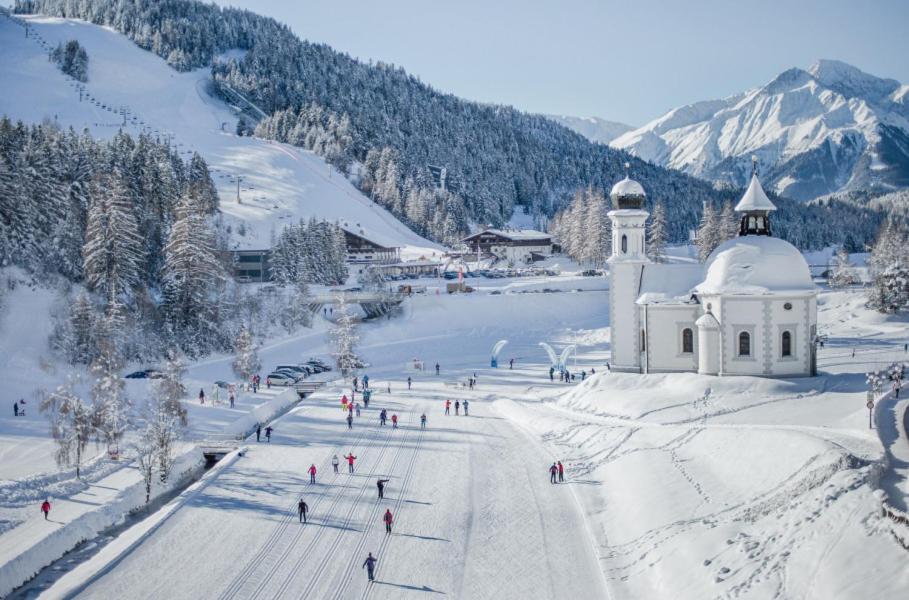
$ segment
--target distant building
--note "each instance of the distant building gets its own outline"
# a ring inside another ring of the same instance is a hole
[[[439,277],[445,265],[444,261],[423,259],[419,260],[389,263],[375,266],[376,271],[386,276],[397,277],[417,277],[424,276]]]
[[[499,259],[516,264],[527,264],[545,259],[551,255],[553,244],[551,235],[543,232],[527,229],[486,229],[469,236],[462,240],[467,247],[474,252],[488,253]]]
[[[358,276],[371,266],[395,263],[400,260],[400,248],[393,246],[385,246],[367,238],[363,232],[357,233],[344,229],[347,251],[347,260],[348,270],[350,275]]]
[[[266,282],[271,280],[269,268],[269,264],[270,250],[266,249],[260,250],[234,250],[230,252],[234,267],[234,276],[237,281],[246,283],[259,282]]]

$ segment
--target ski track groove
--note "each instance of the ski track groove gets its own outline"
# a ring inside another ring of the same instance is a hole
[[[297,515],[296,506],[296,501],[294,501],[279,524],[275,526],[272,532],[254,556],[234,579],[225,591],[219,596],[219,600],[231,600],[238,597],[239,593],[253,577],[256,571],[266,560],[292,521],[293,516]],[[352,447],[359,447],[369,428],[363,428]],[[255,597],[262,586],[258,585],[252,596],[244,594],[243,598]],[[331,459],[327,456],[322,467],[327,470]],[[292,548],[302,531],[301,527],[290,546]],[[260,583],[267,582],[271,574]],[[338,477],[336,474],[331,481],[336,481]],[[314,503],[314,509],[318,503]],[[282,554],[286,554],[286,549]],[[280,565],[280,561],[276,564]]]
[[[395,519],[400,514],[406,493],[409,486],[416,461],[425,434],[425,430],[422,426],[412,453],[398,498],[395,502],[394,507]],[[384,536],[376,556],[382,556],[384,561],[385,551],[394,534]],[[350,580],[345,572],[344,579],[341,586],[333,597],[337,600],[341,600]],[[364,591],[361,599],[365,600],[369,597],[374,586],[368,585]],[[378,575],[378,570],[377,568],[374,575]],[[366,536],[365,533],[362,539],[365,540]],[[352,561],[348,569],[352,567]]]
[[[339,542],[344,533],[344,529],[352,522],[357,510],[361,506],[360,501],[368,488],[372,477],[379,468],[390,444],[395,429],[390,427],[378,457],[375,462],[357,496],[352,503],[330,549],[326,552],[316,570],[309,578],[307,585],[298,598],[309,598],[329,563],[330,565],[339,546]],[[299,567],[307,557],[307,555],[321,538],[325,528],[323,527],[300,554],[299,558],[273,597],[277,598],[284,593],[297,574]],[[371,511],[361,539],[367,535],[379,505],[377,501]],[[413,406],[408,414],[408,427],[412,420]],[[403,441],[398,446],[395,459],[403,448]]]

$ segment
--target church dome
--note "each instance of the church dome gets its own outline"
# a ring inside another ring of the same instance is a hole
[[[758,295],[815,292],[815,287],[807,263],[798,249],[786,241],[766,236],[743,236],[727,241],[716,248],[708,258],[705,267],[705,280],[695,288],[695,292],[703,294]]]
[[[638,209],[642,207],[646,195],[643,186],[638,182],[629,178],[626,174],[626,177],[615,184],[611,190],[610,195],[616,208],[621,209]]]

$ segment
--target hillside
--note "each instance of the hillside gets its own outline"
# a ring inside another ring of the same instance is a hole
[[[633,127],[623,123],[608,120],[597,117],[578,117],[566,115],[546,115],[552,120],[580,134],[592,142],[607,144],[624,134],[634,129]]]
[[[698,177],[742,187],[750,174],[751,155],[758,156],[764,180],[779,194],[804,201],[834,192],[860,190],[891,190],[909,185],[909,86],[868,74],[837,60],[820,60],[809,69],[792,68],[765,85],[721,100],[709,100],[677,108],[647,124],[612,141],[611,145],[658,165],[678,169]]]
[[[6,60],[0,62],[0,87],[16,92],[0,95],[0,114],[35,124],[47,120],[80,131],[87,128],[94,137],[109,138],[121,130],[134,135],[142,132],[171,141],[185,156],[197,151],[208,163],[221,199],[221,210],[232,232],[232,246],[240,248],[270,247],[272,233],[280,233],[282,226],[312,216],[360,230],[382,244],[405,246],[405,254],[418,255],[438,250],[437,246],[415,234],[385,210],[366,197],[322,159],[299,148],[250,137],[237,137],[233,132],[234,115],[229,106],[205,92],[209,72],[203,69],[181,73],[170,68],[165,61],[111,30],[79,21],[55,18],[26,17],[31,34],[26,38],[23,25],[0,13],[0,43]],[[47,60],[46,48],[76,38],[90,56],[88,79],[81,94],[76,83]],[[237,204],[237,178],[239,174],[241,203]]]

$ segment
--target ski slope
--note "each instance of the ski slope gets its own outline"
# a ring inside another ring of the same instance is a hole
[[[47,121],[105,138],[111,137],[121,129],[134,135],[144,132],[171,141],[187,159],[196,151],[206,159],[221,198],[221,208],[232,231],[232,242],[236,248],[259,249],[271,246],[271,236],[286,225],[311,216],[339,223],[384,245],[403,247],[403,256],[429,256],[441,248],[417,235],[382,208],[361,194],[352,184],[320,158],[296,147],[233,134],[237,118],[227,105],[207,94],[208,70],[179,73],[154,54],[143,50],[125,37],[109,29],[76,20],[40,17],[14,18],[0,12],[0,47],[4,51],[0,67],[0,115],[31,123]],[[77,39],[89,54],[89,79],[81,95],[76,82],[61,72],[47,58],[48,50],[69,39]],[[240,204],[237,200],[237,177],[240,177]],[[24,23],[28,23],[31,37],[26,37]]]

